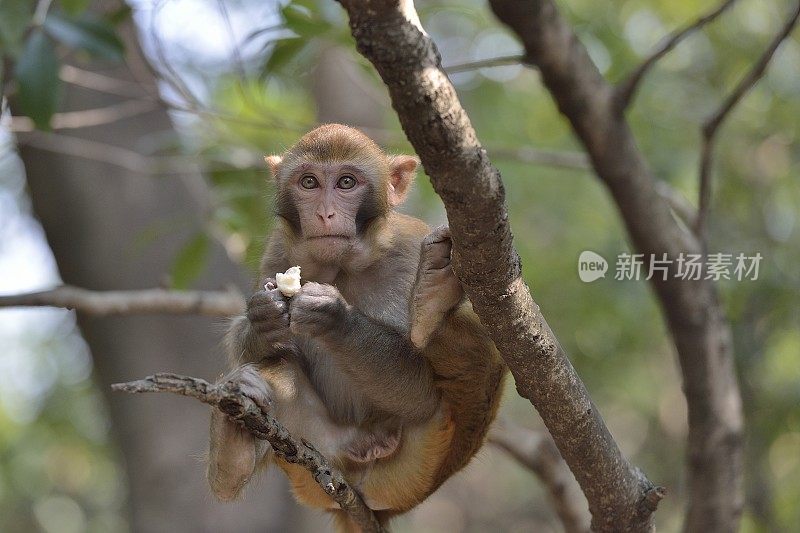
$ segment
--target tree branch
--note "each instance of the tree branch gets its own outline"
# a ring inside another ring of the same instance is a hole
[[[515,460],[535,474],[548,491],[549,498],[563,526],[566,533],[588,533],[590,519],[587,504],[574,477],[561,456],[554,442],[546,432],[529,430],[503,420],[499,420],[491,428],[488,437],[489,442],[504,451]]]
[[[123,102],[104,107],[77,111],[55,113],[51,120],[52,128],[56,130],[63,129],[75,129],[103,125],[126,119],[152,111],[158,107],[154,103],[143,100],[127,100]],[[13,116],[11,127],[12,132],[30,132],[36,129],[34,122],[28,116]]]
[[[524,55],[520,54],[512,54],[514,55],[502,56],[457,64],[444,67],[444,71],[448,74],[453,74],[477,70],[483,68],[521,64],[522,60],[524,59]]]
[[[156,288],[150,289],[123,291],[95,291],[64,285],[50,290],[21,294],[0,296],[0,307],[59,307],[97,316],[163,313],[168,314],[188,314],[218,317],[231,316],[244,312],[245,307],[244,297],[234,289],[224,291],[176,291]]]
[[[688,511],[685,525],[686,531],[735,531],[738,527],[742,504],[742,430],[743,422],[740,396],[736,379],[730,329],[713,282],[708,280],[685,280],[675,274],[675,260],[683,253],[702,253],[701,241],[678,223],[658,191],[659,186],[637,144],[623,114],[619,112],[615,91],[602,76],[586,50],[552,0],[490,0],[493,11],[519,37],[525,49],[527,62],[538,67],[543,81],[588,153],[594,170],[608,188],[620,212],[635,250],[649,257],[661,257],[664,253],[674,262],[666,281],[655,275],[651,280],[677,350],[683,378],[683,389],[687,399],[689,426],[687,451]],[[659,494],[651,491],[643,502],[646,506],[657,502]],[[593,511],[593,528],[601,528]]]
[[[654,486],[624,458],[584,386],[538,308],[522,278],[519,257],[512,242],[503,185],[497,170],[493,167],[457,97],[456,92],[441,67],[438,50],[421,27],[411,0],[340,0],[350,16],[350,26],[359,51],[373,64],[386,85],[402,126],[445,206],[452,231],[454,268],[474,308],[516,379],[517,390],[537,408],[557,445],[587,495],[597,531],[646,530],[652,526],[651,512],[638,512],[638,506]]]
[[[157,157],[147,156],[126,148],[79,137],[46,132],[36,130],[19,138],[20,144],[70,156],[96,161],[124,169],[137,174],[144,175],[177,174],[185,172],[189,163],[185,157],[175,156],[161,156]]]
[[[647,58],[618,85],[616,97],[620,112],[629,106],[639,85],[646,74],[655,63],[667,54],[688,36],[714,20],[734,4],[735,0],[725,0],[715,8],[700,17],[694,22],[674,32],[659,43]]]
[[[704,123],[702,129],[703,144],[701,150],[699,177],[699,207],[695,230],[702,242],[706,242],[706,228],[711,199],[711,179],[713,152],[717,133],[723,122],[734,108],[764,75],[770,62],[778,48],[790,35],[797,24],[800,17],[800,1],[789,14],[785,23],[761,56],[714,113]]]
[[[227,382],[219,385],[213,385],[202,379],[166,373],[159,373],[141,380],[111,385],[112,390],[131,393],[166,392],[192,397],[221,410],[232,420],[252,433],[255,437],[268,441],[276,455],[289,463],[301,465],[309,471],[320,486],[356,522],[363,532],[384,532],[385,530],[354,488],[349,485],[342,474],[331,466],[325,457],[306,441],[296,439],[273,417],[265,413],[248,397],[241,392],[238,387]]]
[[[526,146],[517,148],[492,146],[489,150],[495,158],[513,160],[524,163],[559,168],[579,170],[586,171],[592,168],[585,154],[581,152],[542,150]]]
[[[59,78],[63,81],[67,83],[92,90],[109,94],[130,98],[142,99],[153,102],[158,100],[151,96],[134,82],[117,78],[89,70],[79,68],[68,64],[63,64],[59,70]]]

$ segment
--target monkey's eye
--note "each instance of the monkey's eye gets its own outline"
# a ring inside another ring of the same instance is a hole
[[[349,189],[353,188],[356,184],[356,180],[353,176],[349,175],[344,175],[337,181],[337,187],[343,189]]]
[[[301,186],[305,189],[312,189],[316,188],[320,185],[317,180],[314,176],[310,175],[306,175],[301,178],[300,182]]]

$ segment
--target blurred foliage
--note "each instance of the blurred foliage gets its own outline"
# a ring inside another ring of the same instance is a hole
[[[60,83],[58,73],[60,65],[55,50],[55,43],[59,43],[79,57],[119,62],[123,59],[124,47],[115,30],[114,24],[120,21],[116,17],[121,12],[116,10],[104,17],[87,11],[89,1],[79,0],[62,1],[56,8],[47,9],[51,2],[32,2],[28,0],[3,0],[0,4],[0,82],[4,82],[8,76],[3,70],[7,62],[17,65],[13,77],[17,84],[16,93],[21,111],[32,119],[39,129],[49,129],[50,117],[59,109]],[[4,96],[11,91],[3,91]]]
[[[588,248],[613,261],[618,254],[630,251],[620,219],[601,183],[590,172],[533,165],[514,155],[524,147],[571,151],[581,150],[534,71],[513,64],[452,75],[480,138],[504,176],[514,232],[528,283],[626,454],[670,493],[657,514],[658,530],[679,531],[684,493],[685,408],[673,348],[647,283],[604,279],[585,285],[576,276],[577,257]],[[764,255],[758,281],[722,282],[720,289],[733,324],[735,349],[747,416],[747,503],[743,531],[788,531],[800,524],[800,407],[800,269],[800,171],[800,75],[800,43],[796,35],[784,43],[765,77],[731,114],[717,145],[711,235],[711,251]],[[341,8],[330,1],[299,0],[281,5],[272,20],[256,20],[243,32],[255,47],[241,62],[231,61],[204,87],[215,112],[196,117],[181,115],[182,152],[199,157],[212,195],[207,237],[198,236],[177,254],[173,282],[187,287],[198,273],[210,238],[222,243],[232,258],[255,268],[269,224],[270,178],[260,159],[263,154],[282,151],[315,122],[313,71],[324,51],[336,47],[348,51],[375,91],[384,92],[371,67],[355,52]],[[700,125],[741,77],[781,25],[790,1],[740,0],[731,11],[678,46],[649,73],[628,116],[632,127],[654,173],[695,202]],[[545,530],[555,522],[533,478],[509,460],[487,466],[481,458],[463,475],[478,476],[486,493],[474,494],[451,484],[416,513],[398,522],[402,530],[436,529],[437,515],[443,530]],[[677,0],[673,2],[564,0],[558,3],[608,80],[619,81],[665,35],[709,9],[708,2]],[[494,20],[483,1],[439,1],[419,5],[422,23],[439,46],[445,66],[520,52],[515,39]],[[43,28],[21,33],[18,22],[31,18],[25,2],[2,2],[0,30],[4,53],[24,72],[26,51],[32,40],[59,36]],[[435,223],[442,219],[441,204],[422,175],[407,210]],[[382,142],[392,150],[409,150],[390,107],[386,107]],[[528,405],[509,388],[505,414],[527,424],[539,424]],[[63,17],[81,17],[81,1],[62,2]],[[246,14],[257,2],[241,0],[228,5]],[[62,38],[62,44],[92,52],[87,42]],[[7,452],[0,468],[29,460]],[[32,64],[46,63],[47,51],[38,51]],[[28,430],[51,424],[45,417]],[[47,124],[43,110],[36,124]]]
[[[39,530],[49,533],[68,533],[124,531],[126,526],[119,512],[124,502],[123,482],[115,453],[108,440],[108,415],[103,409],[104,401],[88,379],[90,365],[88,353],[75,328],[74,318],[62,316],[55,320],[43,320],[55,324],[44,338],[15,339],[6,332],[0,333],[5,345],[36,359],[27,363],[36,374],[37,382],[24,389],[24,373],[13,380],[5,379],[0,405],[0,529],[9,533],[20,533]],[[19,365],[11,365],[5,371],[20,371]],[[72,336],[73,347],[64,342],[65,336]],[[43,384],[41,375],[51,378]],[[23,347],[17,343],[30,343]]]
[[[51,309],[5,309],[0,311],[0,434],[0,531],[11,533],[42,531],[47,533],[124,532],[125,480],[116,451],[109,439],[109,420],[101,393],[91,382],[92,363],[88,348],[80,335],[73,312]],[[5,292],[30,289],[58,283],[58,274],[40,227],[33,219],[25,193],[25,176],[22,161],[13,150],[13,139],[8,129],[0,129],[0,291]]]

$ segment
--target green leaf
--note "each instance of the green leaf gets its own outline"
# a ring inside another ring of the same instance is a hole
[[[173,264],[171,272],[172,284],[175,289],[186,289],[192,282],[196,280],[206,267],[210,246],[209,237],[204,233],[198,233],[195,237],[186,244],[178,254]]]
[[[278,40],[275,44],[271,54],[264,66],[262,72],[262,76],[279,70],[291,61],[304,47],[309,40],[299,37],[292,37]]]
[[[127,4],[123,4],[122,6],[106,15],[105,18],[110,24],[116,26],[127,20],[131,17],[133,9]]]
[[[0,56],[7,54],[15,55],[19,52],[23,37],[32,17],[33,7],[33,3],[28,0],[0,0]]]
[[[70,15],[77,15],[83,13],[91,2],[91,0],[61,0],[60,4],[64,11]]]
[[[331,24],[327,21],[317,16],[317,14],[305,7],[290,3],[281,9],[281,13],[287,27],[299,35],[306,37],[316,37],[326,32],[331,28]]]
[[[38,27],[29,36],[17,63],[15,73],[19,87],[19,102],[22,112],[31,118],[39,129],[48,129],[51,117],[56,109],[60,85],[58,77],[58,64],[53,44],[50,40]]]
[[[69,47],[85,50],[95,57],[118,61],[123,59],[124,53],[124,45],[116,34],[112,25],[107,22],[98,19],[85,17],[76,19],[53,13],[49,15],[45,21],[44,27],[51,36]]]

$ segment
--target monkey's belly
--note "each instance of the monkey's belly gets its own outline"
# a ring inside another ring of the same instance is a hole
[[[391,457],[355,466],[342,464],[341,458],[328,458],[335,466],[340,467],[347,480],[361,494],[368,506],[374,510],[392,510],[400,512],[410,509],[426,498],[440,482],[437,476],[441,465],[450,450],[454,429],[452,421],[440,412],[426,425],[409,428],[404,432],[398,452]],[[302,504],[325,510],[339,509],[339,505],[327,495],[304,467],[276,458],[276,462],[284,471],[289,479],[295,498]]]

